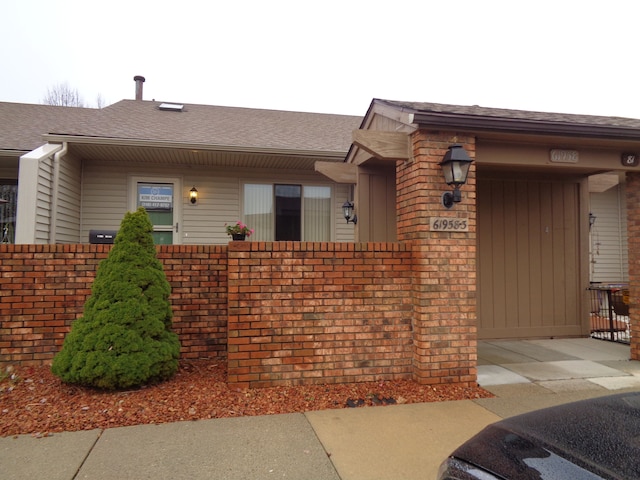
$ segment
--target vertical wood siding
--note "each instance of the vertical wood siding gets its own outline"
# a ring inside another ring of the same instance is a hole
[[[481,338],[511,338],[536,336],[577,335],[582,334],[580,298],[579,184],[520,180],[478,180],[479,305]]]

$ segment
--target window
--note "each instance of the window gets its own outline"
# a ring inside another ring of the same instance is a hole
[[[327,186],[312,186],[289,184],[244,184],[244,222],[256,231],[251,239],[266,241],[281,241],[285,240],[300,241],[331,241],[331,214],[332,196],[331,188]]]
[[[0,203],[0,243],[15,243],[15,229],[16,219],[17,197],[17,190],[18,186],[16,180],[0,179],[0,199],[4,201]]]

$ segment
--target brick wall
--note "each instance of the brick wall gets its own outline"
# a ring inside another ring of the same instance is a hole
[[[110,251],[111,245],[0,245],[0,363],[40,364],[50,361],[59,349],[72,321],[81,315],[83,306],[90,291],[98,264]],[[183,358],[226,356],[226,246],[157,246],[158,256],[163,263],[165,271],[172,288],[171,300],[174,314],[174,329],[180,336]]]
[[[412,376],[412,347],[411,252],[407,244],[391,243],[372,243],[232,242],[229,246],[228,380],[231,385],[239,387],[258,387],[270,385],[313,383],[333,383],[408,378]]]
[[[631,336],[630,347],[630,358],[633,360],[640,360],[640,324],[637,320],[640,316],[640,173],[630,172],[626,172],[626,191],[627,215],[628,258],[629,278],[629,310],[631,322],[630,329]]]
[[[227,246],[158,246],[157,251],[171,285],[174,329],[180,336],[183,358],[229,356],[229,383],[237,387],[257,387],[282,384],[352,382],[380,379],[412,378],[412,263],[410,244],[390,243],[350,244],[346,243],[262,242],[233,242]],[[73,320],[81,315],[100,261],[107,256],[111,247],[107,245],[0,245],[0,363],[40,364],[49,362],[60,348]]]

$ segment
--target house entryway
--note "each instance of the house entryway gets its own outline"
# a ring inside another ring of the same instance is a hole
[[[180,179],[159,177],[130,177],[130,189],[132,193],[130,203],[130,209],[134,210],[141,206],[145,208],[153,225],[153,230],[152,234],[155,244],[181,244],[181,218],[182,190]]]

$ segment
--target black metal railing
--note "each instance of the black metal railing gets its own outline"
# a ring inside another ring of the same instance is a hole
[[[630,343],[629,312],[629,296],[628,285],[624,284],[593,284],[589,287],[590,295],[590,309],[591,337],[621,343]]]

